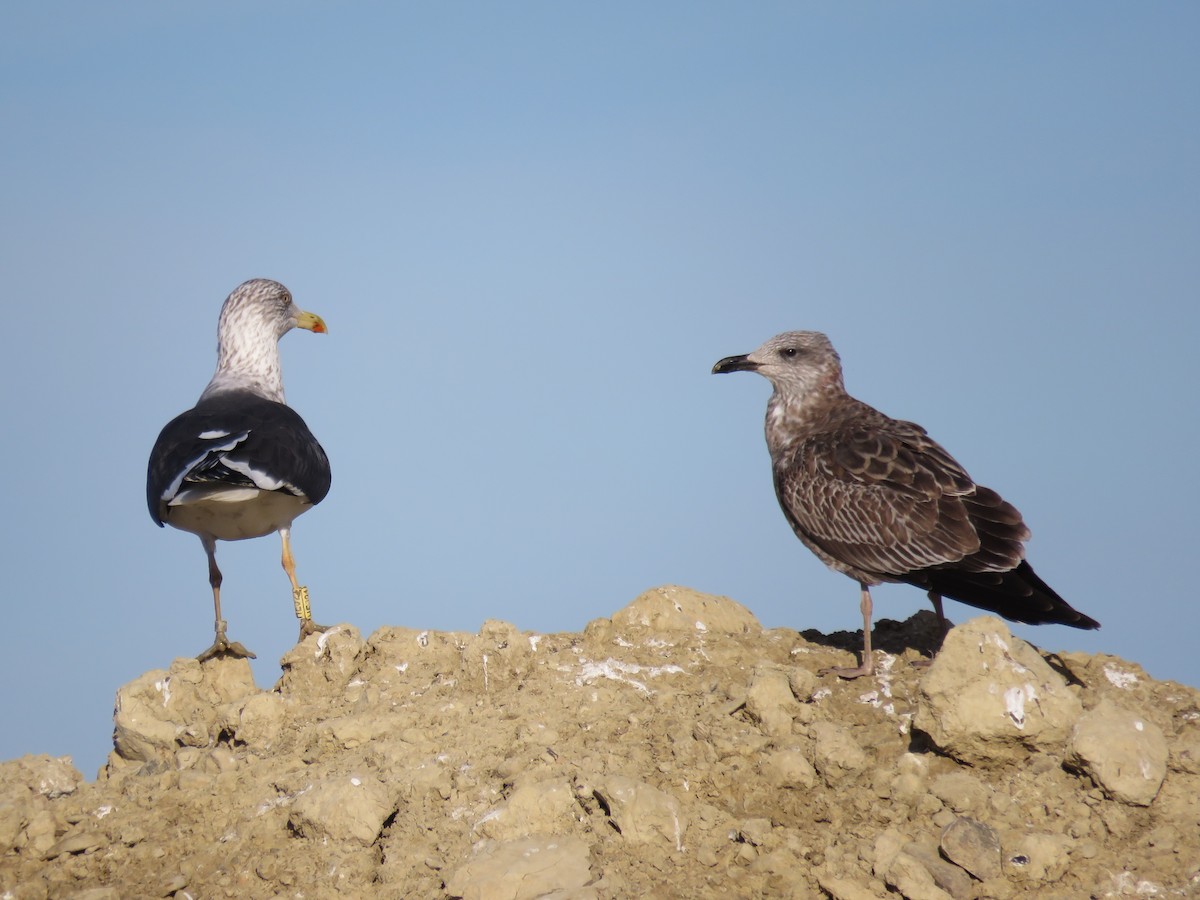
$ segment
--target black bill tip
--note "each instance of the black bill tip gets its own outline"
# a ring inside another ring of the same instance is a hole
[[[754,371],[758,369],[758,364],[750,360],[747,355],[739,355],[724,358],[718,361],[712,368],[712,374],[721,374],[740,371]]]

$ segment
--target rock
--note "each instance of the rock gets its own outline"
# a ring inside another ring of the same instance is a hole
[[[915,842],[910,842],[904,846],[902,853],[916,860],[931,876],[936,887],[944,891],[956,900],[966,900],[974,895],[974,888],[971,877],[962,869],[940,858],[936,850],[924,846]]]
[[[329,747],[353,749],[378,740],[394,732],[396,723],[386,712],[367,712],[327,719],[315,728],[310,737],[310,748],[306,755],[310,756],[328,751]]]
[[[896,765],[896,773],[891,782],[890,796],[898,802],[911,803],[924,797],[927,787],[929,772],[929,763],[925,756],[910,752],[902,755]]]
[[[1071,839],[1064,835],[1025,832],[1017,834],[1007,834],[1002,841],[1006,873],[1013,881],[1042,884],[1058,882],[1067,871]]]
[[[772,825],[770,820],[766,818],[753,818],[742,821],[737,828],[737,836],[744,842],[757,847],[765,847],[772,839]]]
[[[387,627],[362,644],[347,630],[309,639],[292,654],[278,690],[255,690],[245,662],[184,660],[122,688],[120,696],[143,704],[139,719],[124,705],[117,715],[122,748],[142,747],[143,760],[112,755],[109,767],[90,784],[64,758],[31,757],[0,764],[0,894],[13,900],[58,900],[86,890],[126,897],[448,897],[446,884],[469,896],[598,900],[619,897],[756,897],[851,900],[969,895],[973,900],[1193,894],[1200,849],[1200,775],[1194,762],[1200,723],[1200,690],[1154,680],[1135,666],[1112,658],[1063,653],[1053,665],[1074,677],[1067,690],[1102,721],[1105,700],[1161,729],[1171,767],[1149,808],[1121,801],[1066,764],[1067,742],[1035,752],[1001,734],[979,736],[971,766],[907,731],[929,671],[881,661],[871,700],[858,686],[810,675],[840,639],[810,633],[811,645],[793,630],[656,630],[601,618],[584,633],[530,634],[490,618],[476,634]],[[927,630],[893,623],[889,638],[902,648]]]
[[[266,751],[271,749],[278,739],[286,719],[286,700],[277,692],[257,692],[239,703],[232,704],[224,710],[221,718],[225,728],[234,735],[236,740],[257,751]]]
[[[811,670],[796,666],[792,666],[787,669],[790,688],[795,698],[803,703],[809,702],[816,691],[820,689],[821,679]]]
[[[908,900],[959,900],[936,884],[933,876],[919,859],[902,850],[891,862],[882,875],[886,883]]]
[[[476,830],[487,837],[499,841],[505,841],[537,834],[553,834],[566,832],[575,821],[574,813],[579,808],[572,788],[565,779],[527,783],[516,787],[505,802],[488,813],[477,823]]]
[[[888,828],[881,831],[874,840],[872,865],[875,876],[881,878],[900,853],[907,841],[904,835],[896,828]]]
[[[518,681],[525,676],[532,659],[533,651],[529,638],[510,623],[498,620],[490,619],[484,622],[478,635],[472,636],[464,642],[461,654],[461,671],[463,676],[485,693],[500,685]]]
[[[992,791],[976,776],[964,771],[954,771],[934,778],[929,784],[929,792],[957,814],[971,813],[982,813],[987,807]]]
[[[1169,763],[1172,770],[1191,775],[1200,775],[1200,729],[1193,727],[1184,731],[1177,736],[1170,754]]]
[[[57,824],[46,808],[48,802],[73,795],[84,782],[82,775],[74,768],[69,757],[55,757],[39,754],[24,756],[12,761],[0,763],[0,855],[15,849],[35,855],[47,849],[52,843]]]
[[[8,900],[49,900],[49,894],[46,882],[40,878],[36,878],[5,887],[3,896]]]
[[[153,670],[117,690],[114,715],[114,748],[120,758],[130,761],[148,761],[169,756],[175,749],[175,740],[179,725],[165,716],[162,708],[166,705],[160,693],[168,673],[164,670]]]
[[[583,841],[575,837],[536,836],[505,842],[484,841],[470,860],[456,869],[446,881],[446,891],[450,897],[466,900],[529,900],[552,897],[561,892],[560,897],[583,898],[582,894],[570,893],[584,888],[591,878],[589,849]]]
[[[17,839],[32,808],[32,804],[24,802],[0,801],[0,856],[14,848]]]
[[[612,617],[613,624],[618,627],[640,626],[659,632],[694,632],[717,634],[739,634],[760,632],[763,628],[754,615],[742,605],[726,597],[706,594],[675,585],[667,585],[646,591]]]
[[[869,887],[842,877],[830,876],[824,873],[818,873],[818,882],[821,889],[833,900],[886,900],[887,895],[876,892]]]
[[[972,765],[1020,762],[1035,751],[1062,752],[1073,726],[1082,713],[1082,705],[1063,680],[1029,644],[1013,637],[1003,622],[996,617],[979,617],[951,630],[920,684],[914,727],[925,732],[939,749]]]
[[[788,789],[805,789],[812,788],[816,782],[816,771],[803,752],[797,749],[785,749],[772,752],[759,764],[763,775],[772,786]]]
[[[48,851],[56,842],[57,825],[53,815],[47,808],[34,811],[29,815],[23,828],[14,842],[14,847],[22,854],[35,858],[44,859]]]
[[[848,776],[865,768],[868,764],[867,756],[854,738],[850,729],[832,722],[814,722],[810,727],[814,739],[814,766],[828,785],[835,784]]]
[[[1166,775],[1168,748],[1163,732],[1144,716],[1119,707],[1107,700],[1102,700],[1096,707],[1083,715],[1073,730],[1067,762],[1085,772],[1109,796],[1129,805],[1148,806],[1153,802]]]
[[[605,807],[614,824],[628,842],[641,843],[665,840],[680,851],[687,825],[678,801],[670,795],[638,780],[620,775],[608,775],[596,779],[593,790],[596,797]]]
[[[789,734],[792,729],[792,719],[799,705],[791,689],[789,675],[777,667],[755,667],[745,700],[746,713],[762,726],[764,733],[776,736]]]
[[[257,691],[248,660],[219,656],[202,664],[193,658],[177,658],[168,670],[153,670],[118,690],[114,719],[114,749],[121,760],[132,762],[167,761],[181,746],[206,747],[213,742],[219,707],[247,697]]]
[[[366,646],[357,628],[348,624],[338,624],[323,632],[310,635],[300,642],[280,660],[283,672],[274,689],[285,696],[295,696],[310,700],[340,696],[353,675],[361,654]]]
[[[385,821],[397,809],[390,793],[374,776],[362,774],[331,777],[315,783],[296,797],[287,823],[299,834],[311,838],[326,838],[333,841],[350,840],[367,847],[378,837]]]
[[[64,854],[73,854],[82,853],[96,849],[107,844],[108,840],[103,834],[95,831],[76,831],[59,840],[46,851],[45,858],[51,859]]]
[[[85,780],[82,775],[73,765],[70,757],[54,757],[43,754],[30,754],[9,762],[0,763],[0,791],[11,794],[11,785],[20,784],[34,794],[50,799],[54,799],[73,794]]]
[[[943,830],[940,841],[940,849],[947,858],[980,881],[984,881],[1000,876],[1002,853],[1000,839],[994,830],[982,822],[966,817],[956,819]]]

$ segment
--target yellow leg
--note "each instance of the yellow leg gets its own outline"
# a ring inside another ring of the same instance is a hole
[[[309,635],[327,630],[325,626],[316,625],[312,620],[311,606],[308,588],[299,584],[295,574],[295,562],[290,545],[290,528],[280,528],[280,533],[282,545],[282,565],[292,586],[293,598],[295,613],[301,624],[300,631],[300,639],[302,640]]]

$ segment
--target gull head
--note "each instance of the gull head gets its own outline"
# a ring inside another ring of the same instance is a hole
[[[793,331],[776,335],[751,353],[723,358],[714,365],[711,373],[718,374],[742,371],[754,371],[767,378],[778,393],[790,396],[804,396],[826,384],[841,384],[841,360],[826,335],[813,331]]]

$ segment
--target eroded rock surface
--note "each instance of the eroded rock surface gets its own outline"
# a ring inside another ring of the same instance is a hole
[[[1200,691],[1150,679],[1137,665],[1107,656],[1043,655],[988,617],[955,628],[931,668],[913,667],[928,632],[928,616],[879,626],[892,655],[878,651],[876,677],[848,682],[816,672],[847,661],[842,639],[761,627],[743,607],[726,599],[668,585],[648,591],[611,618],[595,620],[581,634],[533,634],[493,619],[472,635],[389,626],[365,638],[348,625],[308,638],[287,654],[276,686],[258,689],[244,660],[178,661],[135,680],[118,691],[114,750],[96,782],[87,782],[67,760],[31,756],[0,764],[0,896],[15,898],[201,897],[574,898],[758,896],[843,899],[1200,896]]]

